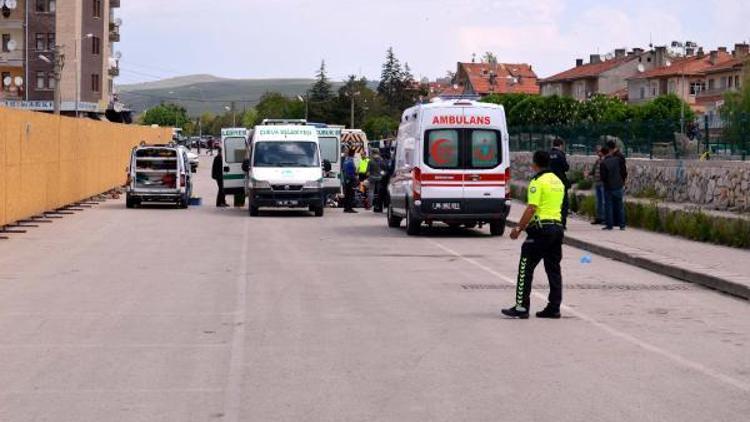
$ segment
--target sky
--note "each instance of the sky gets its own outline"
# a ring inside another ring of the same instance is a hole
[[[352,74],[378,79],[387,48],[392,47],[401,62],[408,62],[415,76],[433,79],[455,70],[457,61],[470,61],[475,52],[479,57],[486,51],[493,51],[502,63],[530,63],[541,78],[573,67],[576,58],[586,58],[595,53],[605,54],[621,47],[648,47],[649,43],[664,45],[674,40],[695,41],[709,50],[750,39],[750,7],[747,0],[423,0],[125,0],[115,14],[123,20],[122,40],[115,48],[122,53],[120,84],[151,81],[163,78],[200,73],[232,78],[311,78],[325,59],[331,80],[342,80]]]

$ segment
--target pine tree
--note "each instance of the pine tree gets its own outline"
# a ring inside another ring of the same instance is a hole
[[[327,76],[325,62],[323,59],[320,68],[316,74],[316,81],[313,85],[310,91],[310,101],[320,103],[330,101],[333,97],[332,86]]]
[[[392,46],[387,51],[386,61],[383,65],[380,82],[377,91],[383,98],[390,107],[395,108],[398,106],[400,94],[401,94],[402,86],[403,71],[400,62],[395,56]]]

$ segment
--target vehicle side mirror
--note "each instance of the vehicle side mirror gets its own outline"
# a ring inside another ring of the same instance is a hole
[[[197,173],[197,168],[191,168],[191,173]]]
[[[332,165],[330,161],[326,159],[326,160],[323,161],[323,170],[326,172],[330,172],[332,169]]]
[[[245,159],[242,164],[242,168],[243,172],[248,173],[249,173],[250,167],[250,161],[249,159]]]

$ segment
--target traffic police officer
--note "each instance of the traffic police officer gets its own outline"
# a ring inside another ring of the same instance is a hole
[[[534,271],[540,261],[544,260],[544,266],[548,277],[550,288],[548,304],[544,310],[535,315],[540,318],[557,319],[561,317],[560,310],[562,299],[562,278],[560,264],[562,257],[562,245],[564,233],[561,210],[565,189],[563,182],[549,169],[550,161],[550,153],[538,150],[533,156],[533,169],[537,173],[528,186],[528,205],[517,227],[510,234],[511,239],[516,240],[522,231],[527,231],[527,239],[523,244],[519,267],[516,294],[516,303],[513,307],[501,310],[503,314],[510,317],[525,319],[529,318],[530,300]]]

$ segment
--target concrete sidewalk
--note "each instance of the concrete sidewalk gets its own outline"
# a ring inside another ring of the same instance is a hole
[[[567,245],[588,251],[594,254],[624,262],[650,271],[714,289],[739,297],[750,300],[750,251],[688,240],[666,235],[630,228],[625,231],[602,231],[600,226],[591,224],[586,220],[573,216],[569,221],[565,241]],[[510,217],[511,225],[518,221],[523,211],[524,204],[514,201]]]

